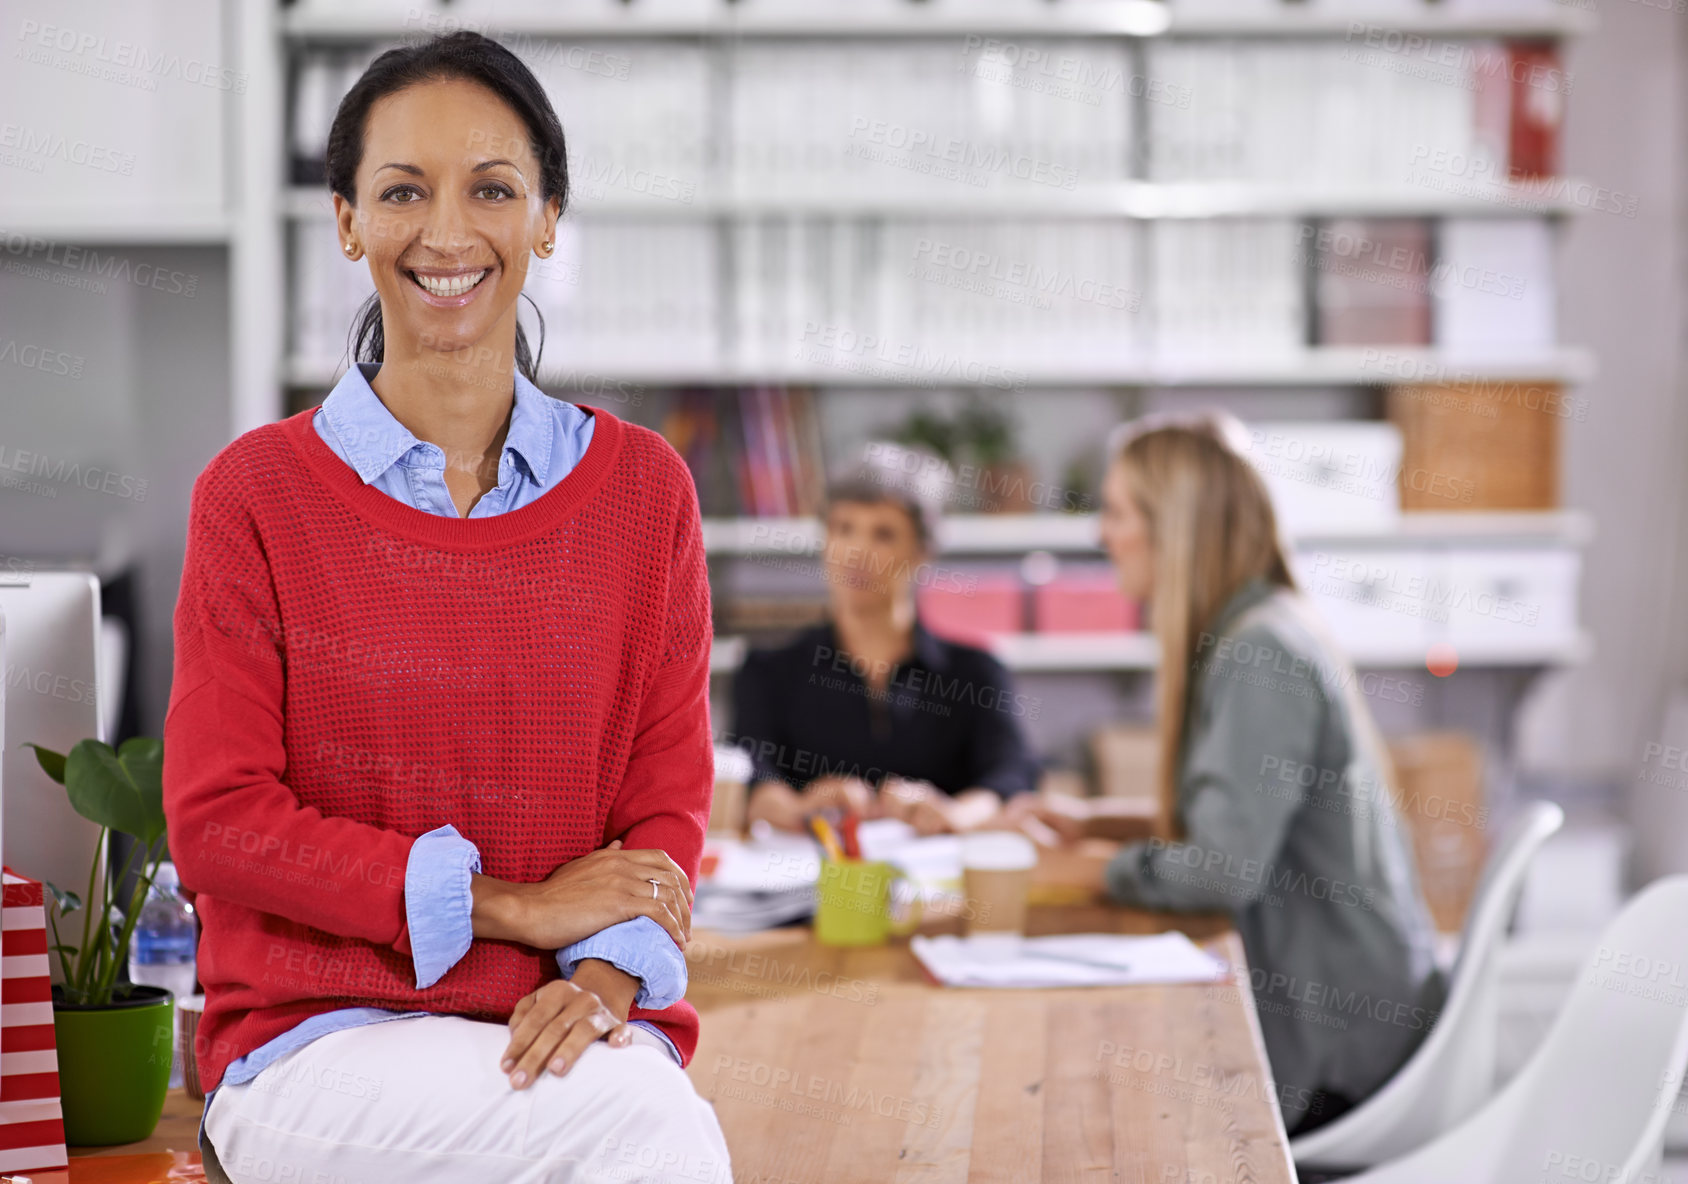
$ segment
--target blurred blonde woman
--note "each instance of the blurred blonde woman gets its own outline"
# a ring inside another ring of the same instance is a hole
[[[1296,587],[1280,544],[1273,508],[1261,477],[1242,455],[1247,433],[1228,415],[1192,420],[1150,420],[1124,426],[1111,444],[1101,515],[1102,539],[1125,595],[1147,603],[1162,654],[1157,691],[1160,786],[1175,838],[1127,844],[1105,865],[1105,890],[1119,902],[1159,909],[1229,911],[1244,943],[1278,1101],[1288,1130],[1310,1130],[1363,1100],[1385,1082],[1428,1033],[1446,989],[1433,961],[1433,928],[1388,786],[1388,757],[1350,667]]]

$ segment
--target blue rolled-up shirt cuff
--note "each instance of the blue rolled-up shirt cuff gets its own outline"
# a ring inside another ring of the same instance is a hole
[[[661,1029],[653,1023],[643,1020],[630,1020],[629,1025],[639,1027],[650,1032],[660,1039],[676,1063],[683,1066],[682,1058],[673,1043]]]
[[[641,916],[608,927],[589,937],[558,950],[556,956],[562,976],[570,979],[581,960],[592,959],[606,961],[625,973],[641,980],[641,986],[633,1001],[638,1007],[655,1010],[665,1009],[684,998],[688,981],[683,953],[665,929],[652,919]]]
[[[405,883],[405,903],[417,990],[432,986],[466,954],[473,941],[471,875],[482,870],[478,848],[448,824],[417,837],[408,856]]]

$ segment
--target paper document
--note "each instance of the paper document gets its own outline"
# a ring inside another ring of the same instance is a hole
[[[693,923],[698,927],[737,932],[770,928],[802,920],[813,913],[821,855],[813,837],[758,827],[748,841],[713,836],[705,841],[702,871],[694,900]],[[864,858],[892,863],[910,879],[910,894],[900,885],[893,891],[899,901],[913,894],[935,915],[960,907],[961,874],[960,837],[951,835],[920,838],[904,821],[887,819],[862,821],[859,832]]]
[[[1228,976],[1227,964],[1200,949],[1182,933],[1172,932],[1150,936],[1083,934],[1023,938],[1012,935],[914,937],[911,950],[938,982],[948,986],[1019,988],[1122,985],[1218,981]]]
[[[801,921],[813,912],[820,860],[817,845],[805,836],[774,833],[750,842],[728,839],[710,839],[705,842],[702,873],[694,895],[693,922],[696,927],[736,932],[766,929]]]

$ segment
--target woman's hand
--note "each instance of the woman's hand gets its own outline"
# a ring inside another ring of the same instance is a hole
[[[516,941],[540,949],[557,949],[586,938],[615,924],[646,915],[662,926],[683,951],[690,937],[693,890],[686,875],[664,851],[649,849],[625,850],[617,839],[608,846],[561,865],[542,882],[519,885],[476,874],[471,879],[473,933],[477,937]]]
[[[954,832],[959,829],[953,816],[954,806],[952,799],[930,783],[891,776],[882,781],[879,797],[883,815],[906,822],[919,834],[927,836]]]
[[[581,984],[584,976],[577,970],[575,980],[553,980],[517,1002],[509,1022],[512,1035],[501,1062],[501,1069],[509,1075],[512,1089],[524,1089],[546,1069],[559,1076],[566,1074],[590,1044],[607,1036],[612,1046],[625,1047],[632,1037],[623,1015],[618,1017],[598,994]]]
[[[765,820],[776,829],[802,833],[808,815],[830,808],[836,808],[866,818],[878,817],[879,809],[872,787],[860,778],[830,775],[812,781],[800,792],[783,782],[765,781],[757,784],[752,791],[747,812],[749,821]]]
[[[787,784],[780,781],[762,781],[752,788],[747,805],[747,824],[762,820],[778,831],[801,831],[803,814],[800,794]]]
[[[804,816],[829,809],[836,809],[862,817],[876,817],[878,812],[873,787],[859,777],[829,775],[818,778],[806,785],[800,797]]]
[[[1016,795],[1004,804],[1001,817],[1001,828],[1018,830],[1045,846],[1075,842],[1084,836],[1091,811],[1085,800],[1062,794],[1041,794],[1033,792]]]

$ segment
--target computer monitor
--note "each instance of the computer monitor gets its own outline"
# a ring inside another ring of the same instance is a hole
[[[21,874],[81,894],[87,893],[90,866],[98,848],[99,826],[73,811],[64,789],[44,774],[29,741],[63,753],[85,738],[107,739],[99,707],[100,585],[90,572],[34,570],[26,573],[0,572],[0,615],[4,616],[3,725],[4,756],[0,761],[0,848],[5,864]],[[103,865],[95,899],[103,893]]]

